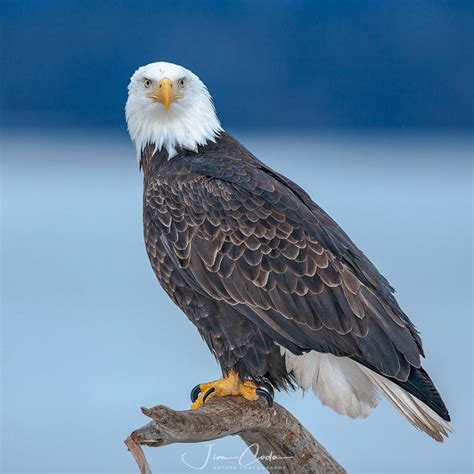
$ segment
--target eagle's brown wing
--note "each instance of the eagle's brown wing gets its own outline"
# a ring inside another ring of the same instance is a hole
[[[159,226],[164,247],[190,286],[215,300],[225,302],[254,323],[281,345],[297,353],[308,350],[332,353],[338,356],[349,356],[387,376],[400,381],[408,380],[411,367],[420,367],[421,344],[415,329],[393,299],[389,285],[338,226],[298,188],[283,177],[266,168],[258,161],[211,157],[205,160],[191,156],[174,160],[156,186],[148,186],[145,197],[147,211],[153,214],[151,220]]]

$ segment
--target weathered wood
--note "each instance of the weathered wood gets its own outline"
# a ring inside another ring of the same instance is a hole
[[[132,432],[125,442],[136,460],[142,474],[152,474],[140,445],[156,447],[177,443],[190,443],[214,440],[230,435],[239,435],[268,470],[294,474],[307,473],[329,474],[329,473],[340,474],[346,472],[302,425],[299,421],[284,408],[276,403],[271,409],[262,401],[250,402],[240,397],[228,396],[211,400],[199,409],[194,411],[176,411],[164,406],[156,406],[152,408],[142,408],[142,412],[152,419],[148,424]]]

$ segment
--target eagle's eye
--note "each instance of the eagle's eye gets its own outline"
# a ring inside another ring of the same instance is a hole
[[[178,84],[179,82],[180,87],[184,87],[185,83],[185,79],[184,78],[180,78],[182,79],[179,79]]]
[[[152,83],[153,82],[149,79],[145,78],[143,81],[144,87],[147,88],[151,87]]]

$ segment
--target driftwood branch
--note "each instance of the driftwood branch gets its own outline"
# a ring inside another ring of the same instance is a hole
[[[156,406],[152,408],[142,408],[142,412],[152,419],[148,424],[132,432],[125,442],[139,466],[141,474],[152,474],[141,446],[157,447],[175,443],[190,443],[214,440],[230,435],[239,435],[268,471],[274,471],[299,474],[303,472],[324,474],[329,473],[339,474],[346,472],[302,425],[297,419],[281,406],[275,403],[270,410],[264,401],[249,402],[242,398],[229,396],[210,400],[197,411],[176,411],[164,406]]]

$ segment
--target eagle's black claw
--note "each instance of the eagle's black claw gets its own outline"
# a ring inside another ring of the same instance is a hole
[[[273,390],[270,391],[265,388],[260,387],[256,389],[256,394],[260,397],[264,398],[267,402],[269,408],[272,408],[273,404]]]
[[[211,394],[216,391],[216,389],[215,387],[211,387],[211,388],[207,390],[203,397],[202,403],[204,404],[209,396]]]
[[[201,389],[200,390],[200,385],[196,385],[192,390],[190,396],[192,404],[193,403],[196,401],[200,393]]]

